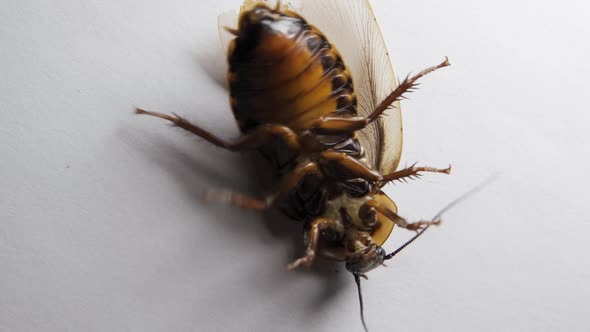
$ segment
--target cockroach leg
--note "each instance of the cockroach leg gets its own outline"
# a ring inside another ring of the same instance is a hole
[[[443,62],[438,65],[427,68],[415,75],[406,77],[398,86],[395,90],[390,93],[375,109],[368,117],[369,122],[376,120],[379,116],[395,102],[401,99],[403,94],[407,92],[411,92],[417,85],[417,80],[426,75],[436,70],[450,65],[447,57]]]
[[[409,222],[405,219],[398,215],[394,212],[381,205],[375,200],[370,200],[361,206],[359,210],[359,216],[362,218],[361,212],[366,211],[368,212],[372,209],[383,215],[394,223],[398,226],[409,230],[418,231],[429,225],[438,225],[442,222],[439,218],[431,221],[427,221]]]
[[[310,131],[316,134],[325,135],[336,135],[346,133],[351,133],[361,129],[365,128],[369,122],[367,117],[351,117],[347,118],[337,117],[328,117],[323,117],[318,120],[311,126]]]
[[[369,181],[381,181],[382,177],[379,172],[373,170],[361,162],[357,159],[350,156],[345,153],[330,151],[325,151],[320,154],[319,162],[324,172],[324,173],[339,179],[360,178]]]
[[[311,222],[310,227],[307,231],[308,241],[305,256],[299,258],[293,262],[288,265],[288,270],[291,271],[297,268],[302,265],[307,267],[311,266],[316,256],[317,248],[319,239],[321,232],[325,230],[330,229],[334,231],[338,231],[339,227],[337,221],[333,219],[325,218],[317,218]]]
[[[398,218],[392,220],[395,224],[403,228],[414,231],[418,231],[422,229],[427,226],[434,225],[440,225],[442,221],[443,220],[439,219],[431,221],[425,221],[409,222],[405,219],[399,216],[398,217]]]
[[[278,138],[284,141],[289,149],[295,152],[299,152],[300,146],[297,134],[292,130],[285,126],[277,124],[269,124],[261,125],[251,132],[231,142],[226,141],[203,129],[198,126],[194,125],[185,119],[175,114],[171,115],[157,112],[152,112],[139,109],[136,109],[135,113],[153,116],[170,121],[173,125],[186,130],[198,136],[219,147],[225,148],[232,151],[236,151],[257,148],[274,139]]]
[[[319,169],[317,164],[314,162],[310,162],[298,166],[282,179],[276,191],[272,194],[268,196],[266,200],[269,205],[273,205],[283,200],[287,194],[291,192],[301,181],[306,175],[314,174],[320,177],[322,176]]]
[[[293,152],[299,152],[301,147],[298,139],[298,135],[291,129],[283,125],[275,124],[264,124],[266,125],[261,125],[251,132],[239,138],[228,147],[231,150],[254,149],[259,147],[269,142],[274,139],[279,139],[285,142],[288,149]]]
[[[389,174],[383,175],[383,182],[387,182],[397,180],[404,180],[409,177],[410,179],[421,176],[420,172],[430,172],[437,173],[450,174],[451,170],[450,164],[447,168],[441,169],[424,166],[418,167],[414,164],[411,166],[406,168]]]
[[[442,221],[440,219],[429,221],[425,221],[409,222],[405,219],[394,213],[396,217],[394,218],[389,217],[395,224],[403,228],[414,231],[418,231],[422,229],[427,226],[434,225],[440,225]]]
[[[266,209],[268,206],[267,202],[244,194],[228,190],[210,190],[205,192],[202,197],[205,202],[211,202],[226,203],[244,209],[261,211]]]
[[[443,62],[438,65],[427,68],[413,76],[409,76],[400,83],[397,88],[388,95],[375,109],[368,117],[352,117],[348,118],[336,117],[322,117],[310,127],[310,131],[317,134],[328,135],[335,135],[345,133],[351,133],[364,128],[370,123],[375,120],[396,101],[402,98],[403,94],[411,91],[418,85],[417,80],[426,75],[436,70],[450,65],[447,57]]]
[[[268,195],[261,199],[253,197],[229,190],[208,190],[203,196],[203,200],[207,202],[217,202],[230,204],[240,208],[251,210],[256,210],[261,211],[270,208],[280,201],[300,183],[304,176],[311,174],[316,174],[320,177],[320,172],[316,163],[312,162],[297,167],[282,179],[277,189],[274,193]]]
[[[364,227],[373,227],[378,223],[377,215],[377,211],[376,207],[379,203],[374,199],[368,201],[361,206],[358,211],[358,215]]]

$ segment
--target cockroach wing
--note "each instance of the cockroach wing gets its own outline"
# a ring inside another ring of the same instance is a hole
[[[235,11],[226,11],[218,16],[218,31],[221,44],[225,54],[227,57],[229,43],[236,37],[226,30],[226,28],[235,29],[237,28],[238,18],[238,13]]]
[[[359,115],[368,116],[382,100],[397,87],[397,83],[384,40],[368,0],[288,0],[289,9],[295,11],[325,34],[328,40],[338,49],[351,73],[358,102],[358,109]],[[368,163],[383,174],[390,173],[396,169],[401,158],[402,138],[402,124],[399,103],[395,103],[393,108],[386,111],[382,117],[358,133],[357,137],[364,148]]]
[[[282,8],[294,11],[325,34],[328,40],[338,49],[351,73],[358,102],[358,111],[361,116],[368,116],[383,99],[397,87],[397,83],[385,43],[368,0],[282,0]],[[358,133],[357,137],[364,148],[368,164],[385,175],[396,169],[401,157],[402,137],[402,127],[399,103],[397,101],[383,116]],[[237,21],[237,13],[221,15],[219,21],[222,44],[226,48],[233,36],[224,30],[224,26],[236,29]],[[274,5],[273,1],[246,0],[240,10],[247,10],[257,3],[264,2]]]

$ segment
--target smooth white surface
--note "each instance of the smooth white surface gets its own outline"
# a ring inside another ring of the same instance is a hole
[[[237,135],[224,90],[212,77],[223,81],[224,63],[217,44],[216,17],[220,12],[237,7],[240,1],[30,1],[7,1],[0,6],[0,175],[0,331],[361,331],[354,282],[340,266],[287,274],[285,264],[299,254],[300,227],[273,215],[265,216],[199,203],[199,194],[208,187],[230,187],[253,193],[261,192],[248,157],[221,151],[152,119],[135,117],[130,113],[134,106],[179,113],[227,138]],[[452,66],[424,79],[421,88],[403,103],[405,135],[403,163],[418,161],[435,166],[454,165],[453,176],[425,175],[421,180],[387,187],[404,216],[414,219],[431,217],[440,207],[492,173],[502,173],[495,183],[447,214],[443,226],[432,229],[387,267],[371,273],[364,287],[367,321],[372,331],[587,331],[590,325],[590,260],[587,164],[590,160],[588,97],[590,46],[589,4],[583,1],[377,1],[372,1],[399,76],[416,71],[449,56]],[[398,230],[385,247],[392,249],[410,233]]]

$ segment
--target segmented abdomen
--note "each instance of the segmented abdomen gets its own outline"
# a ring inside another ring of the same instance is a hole
[[[320,117],[328,115],[351,116],[356,115],[356,101],[351,78],[338,52],[318,30],[293,13],[285,12],[272,17],[255,20],[244,19],[241,34],[230,45],[228,82],[230,86],[231,102],[235,116],[242,130],[247,131],[257,125],[265,123],[276,123],[283,124],[296,131],[308,129]]]
[[[228,57],[229,63],[228,79],[230,90],[232,108],[241,131],[248,132],[263,124],[281,124],[299,133],[308,129],[323,116],[351,117],[356,115],[356,100],[351,77],[338,51],[330,44],[322,33],[295,13],[287,11],[276,11],[260,5],[242,14],[236,39],[230,44]],[[299,220],[309,220],[322,214],[326,207],[326,199],[343,191],[358,197],[367,193],[371,186],[363,179],[343,179],[328,189],[323,179],[316,174],[307,174],[294,189],[287,194],[286,204],[281,208],[287,215]],[[259,149],[274,166],[280,176],[287,174],[302,160],[307,163],[313,156],[306,155],[309,151],[294,152],[287,149],[281,140],[274,140]],[[315,139],[326,149],[342,152],[357,158],[363,156],[362,148],[352,133],[338,135],[315,135]]]

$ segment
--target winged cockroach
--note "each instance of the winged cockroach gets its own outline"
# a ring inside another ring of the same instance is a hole
[[[256,149],[273,165],[277,175],[277,184],[271,193],[263,197],[254,197],[231,191],[209,191],[205,196],[206,200],[226,202],[245,209],[262,210],[276,207],[292,218],[303,222],[306,252],[287,266],[289,270],[311,265],[319,255],[343,261],[357,282],[360,297],[360,278],[392,257],[382,247],[395,225],[418,232],[441,220],[410,222],[398,215],[396,204],[380,189],[388,182],[419,176],[423,172],[449,173],[451,168],[413,167],[396,170],[400,160],[402,143],[402,127],[399,101],[403,95],[414,88],[418,79],[435,70],[449,65],[448,60],[397,82],[383,38],[367,0],[293,0],[270,4],[264,1],[246,0],[237,15],[224,14],[219,17],[221,38],[227,51],[230,104],[242,135],[235,140],[224,140],[178,116],[141,110],[135,112],[162,118],[218,146],[233,151]]]

